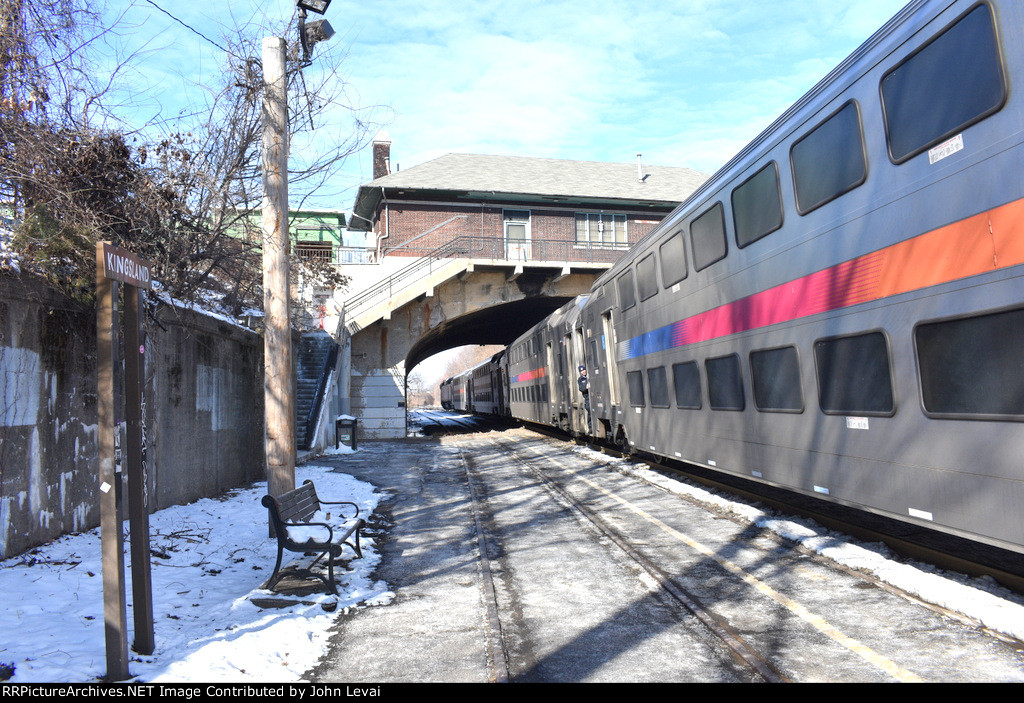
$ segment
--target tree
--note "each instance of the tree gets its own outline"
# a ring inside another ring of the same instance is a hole
[[[152,126],[130,130],[104,101],[111,84],[98,84],[88,70],[92,41],[112,29],[100,25],[100,14],[83,0],[0,0],[0,199],[10,204],[19,223],[13,244],[32,270],[77,299],[88,300],[93,293],[95,242],[109,239],[154,263],[154,277],[170,297],[194,302],[211,290],[223,293],[226,307],[237,315],[244,306],[262,307],[259,218],[255,214],[262,198],[260,124],[262,76],[259,46],[264,35],[295,36],[291,24],[275,27],[250,26],[229,35],[221,86],[209,86],[205,111],[179,120],[165,133]],[[349,107],[338,61],[316,72],[304,70],[297,53],[289,64],[290,121],[293,144],[316,132],[329,114],[342,110],[351,117],[348,136],[316,140],[321,146],[293,159],[289,180],[298,205],[329,184],[346,158],[365,145],[376,128],[369,116],[374,111]],[[335,269],[314,261],[297,261],[303,280],[328,287],[345,284]]]

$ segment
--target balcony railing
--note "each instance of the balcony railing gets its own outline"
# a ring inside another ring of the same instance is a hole
[[[418,256],[414,262],[382,281],[346,301],[345,308],[346,320],[350,321],[369,308],[386,300],[415,282],[438,270],[454,258],[485,259],[505,261],[606,264],[612,264],[628,249],[628,245],[612,246],[598,246],[588,243],[560,240],[508,240],[497,237],[459,237],[435,249],[427,250],[411,247],[401,247],[389,250],[388,255]]]
[[[335,265],[366,264],[373,263],[374,249],[362,247],[347,247],[311,246],[299,242],[295,246],[293,251],[295,258],[306,259],[314,259]]]

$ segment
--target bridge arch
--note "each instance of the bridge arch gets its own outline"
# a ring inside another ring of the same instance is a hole
[[[578,295],[588,293],[596,277],[606,269],[608,265],[560,266],[509,262],[504,266],[490,261],[482,264],[469,261],[446,271],[444,278],[431,281],[418,295],[409,294],[398,304],[393,303],[372,318],[364,314],[359,323],[346,328],[350,336],[342,346],[343,354],[348,354],[349,376],[349,413],[360,419],[360,425],[369,437],[404,437],[406,422],[406,375],[423,360],[448,349],[471,344],[508,344],[551,312]]]

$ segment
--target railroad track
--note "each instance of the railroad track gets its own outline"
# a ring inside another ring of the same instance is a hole
[[[416,410],[410,414],[415,416],[426,434],[445,434],[484,431],[496,426],[505,426],[508,422],[503,418],[458,414],[450,411]]]
[[[635,450],[625,454],[619,447],[590,440],[585,445],[612,457],[633,459],[669,476],[681,477],[712,489],[733,495],[744,500],[757,502],[783,513],[813,520],[826,527],[867,542],[882,542],[898,555],[943,569],[975,577],[989,576],[1014,593],[1024,594],[1024,557],[1010,552],[923,528],[910,528],[908,524],[833,503],[828,503],[784,489],[768,486],[679,461],[672,462]],[[576,441],[557,429],[540,425],[528,424],[529,429],[542,435],[565,441]]]
[[[555,493],[579,515],[588,521],[627,557],[634,562],[658,583],[660,587],[688,612],[694,616],[730,651],[738,662],[760,681],[771,683],[783,683],[790,682],[786,676],[777,670],[740,636],[733,632],[727,623],[722,621],[701,605],[698,599],[673,580],[670,575],[657,565],[584,503],[575,499],[572,494],[525,459],[514,445],[504,441],[498,441],[511,460],[542,482],[547,488]]]
[[[857,510],[819,501],[814,498],[736,478],[712,473],[682,462],[667,463],[641,453],[633,453],[631,457],[670,476],[680,476],[711,489],[731,494],[745,500],[757,502],[780,512],[812,520],[828,528],[867,542],[882,542],[898,555],[943,569],[976,577],[989,576],[1016,593],[1024,595],[1024,560],[1018,555],[932,531],[908,528],[906,524]],[[617,449],[591,443],[590,448],[619,457],[627,456]]]
[[[868,575],[848,569],[731,518],[741,539],[730,538],[723,542],[700,531],[727,516],[711,514],[680,521],[672,505],[689,501],[660,487],[652,492],[631,472],[625,473],[575,453],[561,454],[544,438],[531,439],[526,432],[520,435],[463,436],[452,441],[459,447],[473,499],[473,509],[488,600],[509,590],[508,544],[502,541],[509,525],[499,525],[490,502],[497,499],[499,512],[536,500],[522,497],[527,488],[542,488],[552,501],[578,517],[577,524],[589,525],[599,542],[622,556],[615,561],[631,563],[641,582],[653,584],[658,596],[674,601],[678,626],[692,616],[721,644],[729,659],[753,681],[774,682],[809,681],[806,659],[777,658],[775,635],[747,616],[749,610],[771,614],[771,626],[801,641],[821,640],[832,658],[858,658],[861,680],[955,680],[944,662],[930,665],[947,669],[938,674],[918,667],[910,648],[894,647],[877,633],[889,627],[885,612],[876,608],[870,615],[880,618],[873,633],[852,613],[858,606],[856,596],[848,610],[817,593],[809,599],[806,590],[831,573],[842,573],[854,589],[875,587],[891,595],[894,611],[913,613],[908,618],[954,618],[972,631],[972,644],[992,636],[1019,648],[1019,642],[984,629],[956,613],[923,602]],[[493,605],[488,618],[495,681],[520,680],[522,669],[515,647],[507,644],[523,621],[503,622],[518,597],[529,602],[536,594],[504,596],[503,606]],[[776,570],[800,574],[799,586],[774,581]],[[920,639],[935,626],[930,623],[922,627],[916,622],[908,628]],[[728,604],[737,597],[744,604],[738,620]],[[528,530],[519,517],[510,523],[513,530]],[[738,560],[730,555],[734,549],[748,554]],[[693,571],[714,571],[707,577],[695,577]],[[496,477],[501,472],[516,473],[520,478]],[[765,552],[748,562],[750,550]],[[819,575],[803,578],[808,567]]]

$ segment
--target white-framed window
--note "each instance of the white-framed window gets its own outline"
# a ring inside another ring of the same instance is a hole
[[[605,247],[628,247],[627,234],[627,215],[600,213],[576,213],[576,243]]]

